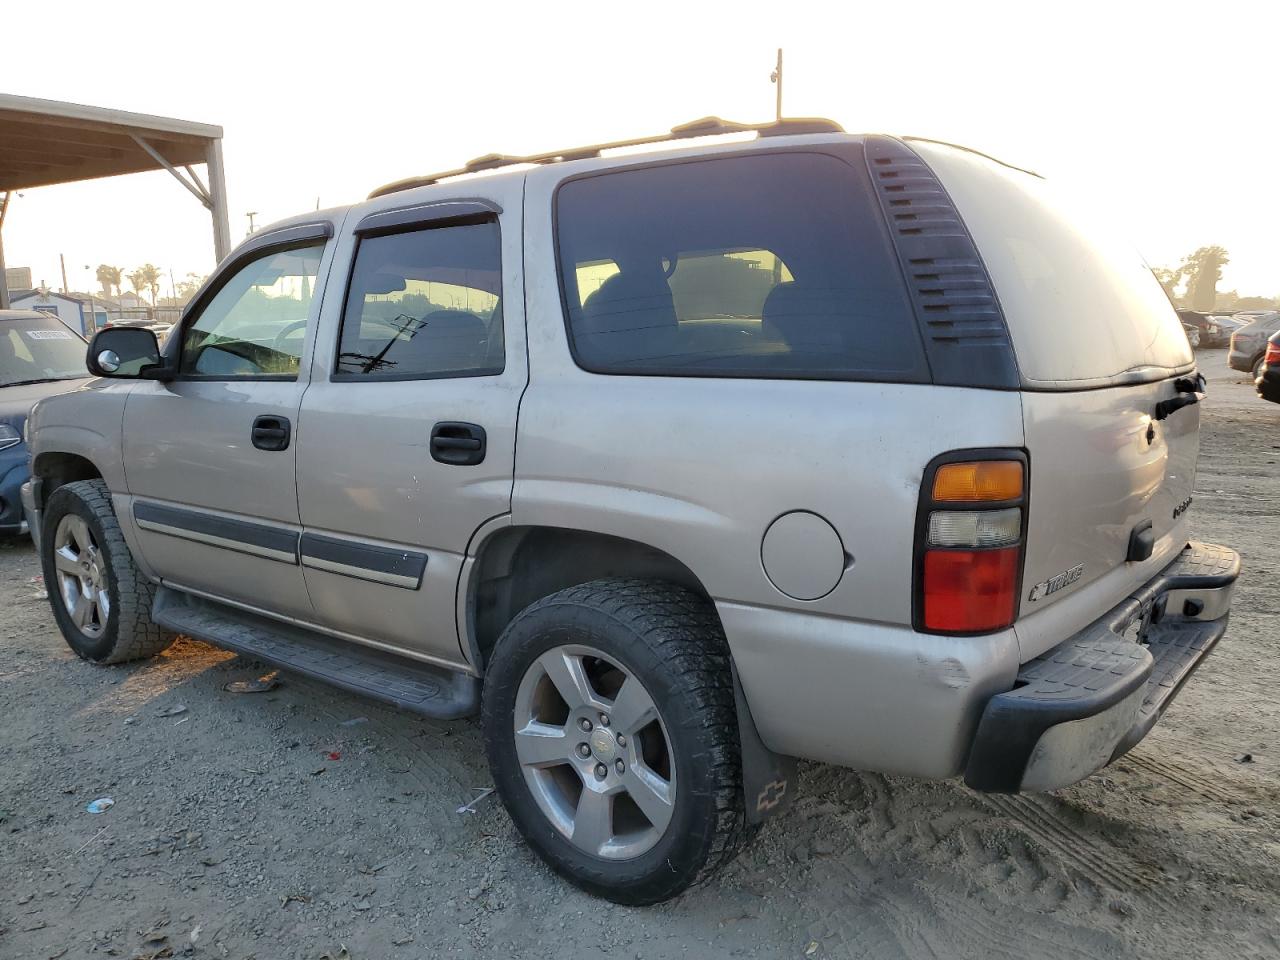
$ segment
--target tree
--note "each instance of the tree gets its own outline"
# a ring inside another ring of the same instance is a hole
[[[128,279],[135,292],[141,295],[144,290],[149,291],[152,305],[155,307],[161,281],[161,270],[148,262],[128,275]]]
[[[207,278],[207,277],[191,272],[186,275],[184,280],[177,283],[176,295],[178,299],[184,303],[192,299]]]
[[[118,267],[102,264],[97,267],[96,278],[101,285],[104,297],[111,297],[113,287],[118,297],[122,280],[122,269]]]
[[[1216,295],[1216,284],[1222,279],[1222,267],[1229,263],[1228,252],[1223,246],[1214,245],[1201,247],[1186,257],[1180,269],[1187,278],[1186,297],[1192,309],[1204,312],[1212,311],[1215,307]]]
[[[1156,267],[1151,270],[1164,289],[1170,300],[1177,302],[1178,298],[1177,289],[1183,278],[1183,271],[1181,267],[1173,269],[1161,267]]]

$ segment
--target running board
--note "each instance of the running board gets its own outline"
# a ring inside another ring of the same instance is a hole
[[[159,626],[336,686],[435,719],[457,719],[478,713],[480,682],[471,676],[332,637],[162,586],[158,587],[151,617]]]

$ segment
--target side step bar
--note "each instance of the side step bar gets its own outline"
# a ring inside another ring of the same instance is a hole
[[[153,621],[166,629],[222,647],[428,717],[439,719],[456,719],[475,715],[479,710],[480,682],[474,677],[324,635],[162,586],[158,588],[152,612]]]

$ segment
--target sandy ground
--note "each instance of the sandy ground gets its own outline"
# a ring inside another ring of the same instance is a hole
[[[1147,741],[1103,774],[1056,794],[1008,798],[977,795],[956,782],[924,783],[807,764],[799,801],[717,880],[659,908],[625,909],[591,899],[555,879],[521,843],[501,806],[490,796],[471,814],[456,811],[490,783],[475,724],[430,722],[294,677],[267,695],[236,696],[221,690],[226,681],[258,676],[258,665],[185,640],[151,663],[102,669],[76,659],[62,643],[43,596],[36,556],[26,541],[0,548],[0,958],[157,957],[306,958],[493,957],[820,957],[927,958],[1280,957],[1280,661],[1280,604],[1273,577],[1280,558],[1280,408],[1258,400],[1215,350],[1201,359],[1212,380],[1193,518],[1197,536],[1237,546],[1246,561],[1228,636]],[[86,803],[108,795],[116,804],[102,816],[86,813]]]

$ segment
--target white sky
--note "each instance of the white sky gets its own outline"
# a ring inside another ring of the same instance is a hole
[[[233,239],[244,236],[250,209],[260,224],[309,209],[357,201],[383,182],[453,166],[488,152],[524,153],[658,132],[709,113],[747,121],[772,117],[774,89],[768,81],[777,46],[785,47],[785,113],[832,117],[849,130],[915,134],[966,144],[1094,193],[1110,206],[1152,265],[1171,265],[1198,246],[1219,242],[1231,251],[1221,288],[1268,296],[1280,294],[1280,53],[1280,5],[1273,2],[1036,2],[783,3],[386,3],[80,3],[11,4],[5,13],[0,91],[222,124]],[[30,190],[12,202],[4,238],[7,264],[32,267],[35,281],[61,287],[57,254],[65,252],[70,286],[94,290],[93,269],[103,261],[131,269],[149,260],[178,277],[213,267],[211,228],[205,210],[164,172]]]

